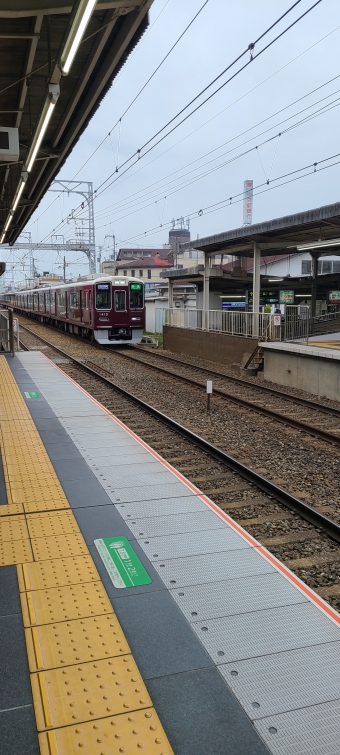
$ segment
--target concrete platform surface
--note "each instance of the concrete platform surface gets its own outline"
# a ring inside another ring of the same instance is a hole
[[[105,597],[102,611],[114,610],[141,676],[175,755],[308,755],[338,755],[340,736],[340,616],[201,492],[38,351],[7,359],[63,490],[83,542],[98,571]],[[5,607],[0,626],[6,651],[0,718],[0,732],[4,731],[5,755],[13,754],[12,725],[18,728],[18,741],[24,741],[25,726],[30,733],[27,739],[27,753],[38,753],[18,588],[15,586],[15,566],[0,568],[0,577]],[[73,589],[75,606],[90,593],[90,582],[67,588],[69,568],[66,548],[80,548],[80,539],[67,530],[70,515],[52,513],[44,527],[54,526],[54,546],[61,550],[58,558],[25,565],[27,580],[48,579],[49,569],[57,570],[66,587],[58,587],[60,596]],[[102,560],[99,540],[118,538],[118,548],[140,564],[147,576],[134,586],[122,586],[116,572],[107,559]],[[53,723],[55,753],[66,753],[69,732]],[[45,671],[39,675],[53,686],[60,684],[58,673]],[[26,670],[20,690],[13,682],[18,663]],[[53,742],[48,731],[40,737],[40,743]],[[39,397],[24,397],[27,384]],[[33,598],[33,606],[45,605],[37,593]],[[112,755],[120,753],[112,739]],[[47,604],[52,606],[52,592],[48,593]],[[26,624],[31,637],[37,633]]]

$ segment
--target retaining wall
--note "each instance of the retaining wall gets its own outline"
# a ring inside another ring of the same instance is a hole
[[[240,336],[234,336],[222,333],[202,331],[188,328],[179,328],[168,326],[164,326],[163,333],[164,340],[163,342],[164,348],[175,353],[185,354],[206,359],[221,364],[229,365],[233,364],[242,365],[251,354],[259,341],[253,338],[247,338]]]
[[[276,351],[266,346],[264,350],[264,379],[280,385],[303,390],[317,396],[340,401],[340,353],[337,359],[317,354],[300,353],[291,351]]]

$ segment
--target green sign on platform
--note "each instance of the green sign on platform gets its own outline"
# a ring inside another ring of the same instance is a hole
[[[116,588],[124,588],[150,584],[152,580],[139,559],[127,538],[123,537],[112,537],[94,540],[94,543],[99,553],[113,583]]]
[[[29,391],[27,392],[25,392],[25,394],[26,398],[37,399],[38,399],[41,397],[39,392]]]

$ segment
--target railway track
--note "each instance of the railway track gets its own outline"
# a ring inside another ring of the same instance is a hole
[[[128,352],[121,349],[115,351],[115,357],[125,359],[142,365],[148,370],[152,370],[200,390],[205,391],[205,383],[188,373],[200,373],[211,377],[215,377],[221,382],[214,386],[214,395],[221,399],[239,406],[297,430],[308,434],[323,441],[340,447],[340,410],[324,404],[282,392],[276,389],[255,385],[244,380],[227,376],[218,371],[212,372],[207,369],[196,367],[186,362],[169,357],[163,357],[169,362],[174,364],[173,370],[156,363],[154,354],[147,354],[147,360],[143,358],[145,352],[137,356],[134,349]],[[219,384],[225,382],[242,387],[243,392],[248,391],[247,396],[236,394]],[[280,411],[268,405],[268,397],[281,402]],[[108,347],[99,347],[99,352],[108,352],[112,356],[112,350]],[[21,328],[34,334],[32,330],[21,324]],[[327,418],[327,431],[321,425],[325,423],[325,414]],[[300,410],[300,415],[297,414],[296,405]],[[164,358],[155,357],[160,361]],[[259,399],[257,395],[262,391]],[[95,344],[93,348],[98,348]]]
[[[336,608],[340,608],[340,525],[327,516],[327,511],[309,505],[231,456],[205,439],[117,384],[112,378],[112,374],[89,359],[78,358],[46,339],[27,329],[23,345],[28,349],[43,348],[48,356],[58,363],[59,367],[161,454],[168,461],[184,474],[218,505],[267,547],[301,578]]]
[[[236,395],[221,388],[214,386],[214,394],[245,408],[259,413],[276,421],[287,425],[297,430],[308,433],[324,441],[340,445],[340,410],[311,400],[285,394],[278,390],[254,385],[236,378],[230,378],[218,372],[211,372],[200,367],[196,368],[186,362],[166,357],[164,358],[176,364],[176,372],[168,369],[158,364],[152,363],[148,353],[148,361],[129,353],[118,350],[117,356],[137,362],[148,368],[170,376],[199,388],[205,388],[205,384],[194,377],[178,372],[178,368],[205,373],[211,379],[214,375],[220,380],[232,381],[253,394],[262,390],[264,394],[259,400],[253,396],[246,398],[240,395]],[[288,408],[296,413],[295,404],[303,408],[304,412],[312,412],[311,419],[315,418],[315,412],[331,416],[334,421],[334,431],[330,432],[292,416],[286,412],[284,407],[282,413],[264,405],[263,401],[268,400],[268,396],[281,400],[286,406],[288,402],[294,406]]]

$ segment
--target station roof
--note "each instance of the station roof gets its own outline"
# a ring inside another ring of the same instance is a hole
[[[76,0],[0,0],[0,59],[1,81],[0,126],[19,128],[20,162],[0,164],[0,233],[3,228],[19,182],[23,164],[31,137],[39,117],[49,82],[60,84],[60,93],[37,156],[6,237],[6,243],[14,243],[96,111],[118,72],[148,26],[148,10],[154,0],[98,0],[68,75],[58,79],[56,72],[61,47],[70,24],[70,13],[75,11]]]
[[[330,247],[333,254],[340,254],[340,202],[311,210],[294,214],[252,225],[244,226],[239,228],[184,244],[179,245],[182,252],[191,249],[198,249],[209,255],[218,254],[224,254],[246,256],[253,256],[254,242],[267,254],[286,255],[288,251],[295,252],[299,249],[316,252],[321,255],[330,253]]]

